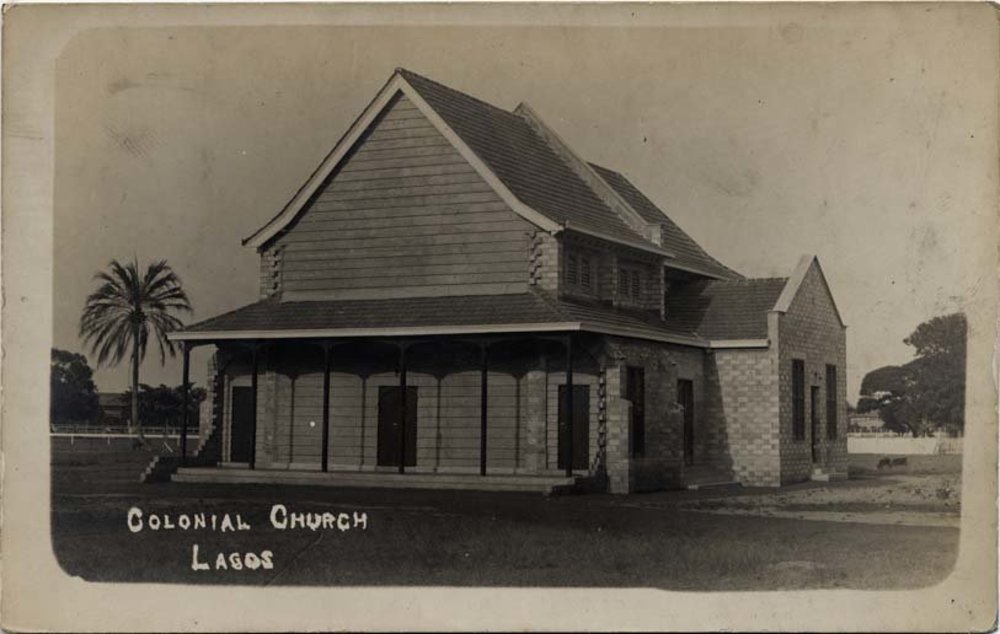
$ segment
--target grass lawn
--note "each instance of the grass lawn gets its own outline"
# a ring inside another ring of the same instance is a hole
[[[309,584],[352,585],[643,586],[690,590],[821,588],[910,588],[934,584],[946,576],[956,557],[959,531],[955,528],[848,523],[748,516],[726,516],[687,510],[685,506],[719,492],[667,492],[630,496],[590,495],[546,498],[535,494],[298,487],[168,484],[145,485],[107,468],[108,452],[82,453],[61,447],[54,451],[52,528],[55,553],[65,570],[88,580],[296,585]],[[233,532],[128,530],[125,513],[134,505],[149,513],[188,513],[239,513],[252,530]],[[268,519],[271,506],[279,502],[291,511],[367,513],[367,530],[277,530]],[[214,570],[217,553],[261,553],[264,549],[273,552],[273,569]],[[192,571],[192,545],[199,545],[199,560],[211,569]],[[757,492],[738,489],[740,498]]]

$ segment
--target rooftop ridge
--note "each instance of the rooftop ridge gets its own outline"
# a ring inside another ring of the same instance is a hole
[[[410,77],[426,82],[446,91],[460,95],[465,98],[476,102],[510,117],[517,120],[521,120],[517,115],[510,111],[470,94],[452,87],[410,70],[402,67],[398,67],[394,71],[409,81]]]
[[[723,283],[748,285],[753,283],[774,282],[786,283],[789,278],[780,276],[772,276],[770,277],[746,277],[738,279],[727,279],[715,280],[714,283]]]

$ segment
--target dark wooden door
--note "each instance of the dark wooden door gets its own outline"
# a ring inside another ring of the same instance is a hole
[[[573,385],[573,391],[572,460],[572,469],[577,470],[588,470],[589,454],[589,386],[583,385]],[[566,465],[567,415],[566,417],[567,393],[566,385],[559,385],[558,402],[559,439],[558,454],[558,469],[565,469]]]
[[[811,443],[812,463],[819,463],[819,447],[820,425],[818,406],[819,400],[819,386],[811,386],[810,393],[810,411],[811,433]]]
[[[232,409],[230,439],[230,462],[249,462],[252,446],[253,406],[254,408],[252,387],[232,387]]]
[[[683,423],[683,440],[684,464],[689,466],[694,464],[694,404],[693,381],[681,379],[677,384],[677,402],[682,411]]]
[[[645,450],[645,393],[644,368],[629,366],[626,373],[626,398],[631,402],[630,419],[630,440],[631,446],[630,455],[634,457],[644,456]]]
[[[400,450],[400,401],[402,392],[399,386],[381,386],[379,390],[377,454],[377,465],[382,466],[398,466]],[[417,387],[406,387],[405,466],[416,466],[417,410],[418,391]]]

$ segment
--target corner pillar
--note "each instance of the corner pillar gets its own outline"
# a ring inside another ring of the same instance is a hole
[[[626,494],[632,491],[630,423],[631,404],[623,395],[625,368],[624,363],[607,366],[605,375],[606,421],[606,467],[609,491],[615,494]]]
[[[536,473],[546,470],[548,461],[546,428],[547,416],[547,374],[545,358],[540,356],[538,365],[524,374],[523,380],[523,408],[522,415],[525,421],[524,466],[529,472]]]

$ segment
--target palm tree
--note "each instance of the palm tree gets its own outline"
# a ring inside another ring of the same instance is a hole
[[[106,270],[96,273],[95,278],[99,283],[98,288],[87,297],[80,323],[80,335],[96,356],[98,365],[118,365],[129,353],[131,358],[131,426],[135,427],[141,441],[143,438],[138,416],[139,366],[145,355],[151,335],[158,344],[162,365],[168,353],[172,358],[175,354],[175,346],[167,337],[168,333],[183,327],[183,322],[171,312],[191,312],[191,305],[178,277],[164,260],[151,263],[141,276],[137,260],[125,265],[113,259]]]

